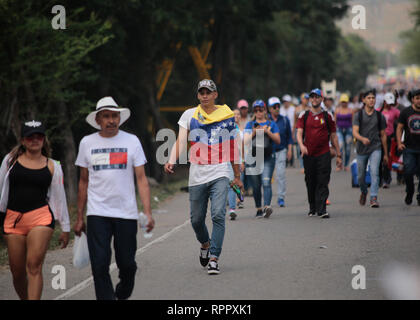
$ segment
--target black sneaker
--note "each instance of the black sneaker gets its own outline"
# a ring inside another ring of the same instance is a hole
[[[204,248],[200,248],[200,257],[199,255],[200,260],[200,264],[204,267],[206,267],[208,264],[210,259],[209,254],[209,248],[205,249]]]
[[[266,207],[265,209],[264,207],[263,216],[265,218],[269,218],[273,211],[271,207]]]
[[[405,198],[405,202],[407,205],[411,205],[412,203],[413,198],[413,194],[411,193],[407,193]]]
[[[220,272],[219,265],[218,267],[218,262],[214,260],[211,260],[208,265],[208,274],[211,275],[219,274]]]
[[[260,208],[258,211],[257,209],[256,218],[258,219],[263,218],[264,214],[263,216],[263,212]]]
[[[319,215],[321,217],[319,218],[325,219],[330,218],[329,214],[326,212],[323,213]]]
[[[317,214],[313,211],[310,211],[308,214],[309,217],[313,217]]]
[[[230,216],[230,220],[236,220],[237,214],[236,215],[235,211],[230,211],[229,216]]]

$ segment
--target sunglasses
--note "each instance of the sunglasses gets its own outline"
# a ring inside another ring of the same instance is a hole
[[[41,141],[42,140],[46,137],[45,136],[41,134],[33,134],[31,135],[23,138],[28,141],[39,140]]]
[[[310,98],[316,99],[321,98],[321,96],[315,95],[311,95]]]
[[[281,107],[279,106],[281,105],[277,104],[273,106],[272,105],[272,109],[278,109]]]
[[[262,108],[254,108],[254,113],[260,112],[264,112],[264,109]]]

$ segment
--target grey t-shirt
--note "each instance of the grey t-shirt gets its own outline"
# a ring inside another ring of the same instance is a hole
[[[367,114],[364,107],[361,112],[363,112],[362,119],[362,124],[360,127],[359,119],[360,115],[359,112],[355,113],[353,119],[353,125],[359,126],[359,134],[364,137],[368,138],[370,140],[370,144],[366,146],[358,140],[356,143],[356,148],[357,154],[362,155],[369,154],[376,150],[381,149],[381,144],[380,134],[378,131],[378,125],[377,123],[378,119],[376,114],[377,110],[370,115]],[[385,117],[381,113],[381,130],[385,130],[387,126]]]

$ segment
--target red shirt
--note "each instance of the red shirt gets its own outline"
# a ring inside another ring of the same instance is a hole
[[[322,112],[314,115],[310,110],[306,122],[306,127],[304,131],[305,136],[303,144],[307,147],[309,156],[318,156],[327,153],[330,149],[327,124],[324,116]],[[332,133],[336,132],[336,125],[330,113],[328,113],[328,123],[330,128],[330,132]],[[297,124],[297,128],[304,129],[304,116],[305,112],[302,112],[299,116]]]

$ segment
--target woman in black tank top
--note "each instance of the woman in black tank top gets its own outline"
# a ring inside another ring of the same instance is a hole
[[[40,169],[31,169],[23,166],[18,159],[10,172],[9,179],[10,183],[9,192],[8,209],[24,213],[40,208],[48,204],[47,201],[47,192],[52,180],[52,174],[48,167],[48,159],[47,157],[45,167]],[[21,200],[25,198],[25,202]]]
[[[14,287],[20,299],[40,299],[43,287],[42,266],[53,233],[54,223],[54,217],[48,205],[47,194],[51,184],[54,172],[54,164],[49,159],[49,149],[48,142],[45,136],[45,130],[40,121],[32,121],[23,123],[21,144],[14,148],[9,155],[9,193],[6,216],[4,223],[5,238],[7,242],[10,267],[13,277]],[[60,239],[63,243],[63,247],[68,246],[69,232],[63,232]]]

